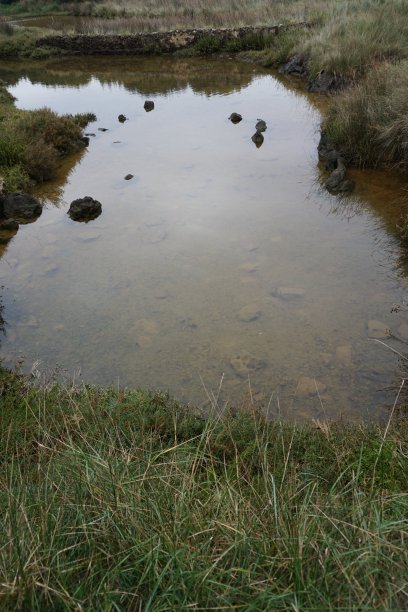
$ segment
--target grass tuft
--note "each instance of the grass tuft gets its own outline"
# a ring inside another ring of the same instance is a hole
[[[386,63],[372,70],[363,81],[332,99],[324,125],[325,130],[333,143],[344,152],[351,161],[360,166],[393,166],[408,167],[408,99],[407,95],[408,85],[408,60],[393,64]]]

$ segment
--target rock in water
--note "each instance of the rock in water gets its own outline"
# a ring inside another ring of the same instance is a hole
[[[251,322],[256,320],[261,316],[261,311],[256,304],[250,304],[245,306],[238,311],[238,319],[242,322]]]
[[[390,331],[387,325],[381,321],[375,320],[370,320],[367,324],[368,337],[374,339],[384,339],[390,337]]]
[[[87,222],[96,218],[100,215],[102,211],[102,207],[101,203],[89,196],[75,200],[71,204],[68,213],[72,220],[76,221],[80,221]]]
[[[235,373],[241,378],[246,378],[253,373],[265,367],[266,363],[264,360],[256,358],[257,357],[245,352],[243,352],[238,355],[234,357],[230,360],[230,364]]]
[[[257,148],[261,147],[264,141],[264,137],[261,133],[257,131],[252,137],[251,140],[253,141]]]
[[[258,119],[255,127],[257,132],[262,132],[266,131],[267,127],[266,123],[264,120],[260,119]]]
[[[326,388],[324,384],[317,380],[313,378],[305,377],[301,377],[298,382],[296,392],[296,396],[301,397],[312,397],[320,393],[324,392]]]
[[[238,123],[242,120],[242,116],[239,114],[234,112],[230,115],[229,119],[233,124],[237,124]]]
[[[145,100],[144,107],[145,111],[148,112],[152,111],[154,108],[154,102],[149,100],[147,100],[146,102]]]
[[[295,287],[286,287],[282,286],[280,287],[276,287],[272,289],[271,294],[273,296],[279,298],[283,300],[290,300],[303,298],[305,295],[305,290],[301,288]]]
[[[122,123],[124,123],[127,119],[127,117],[125,115],[121,114],[118,117],[118,121]]]
[[[133,177],[134,179],[134,175],[130,174],[127,174],[124,178],[124,180],[128,180],[127,181],[132,179]]]
[[[36,198],[28,194],[20,192],[13,192],[4,197],[2,214],[5,219],[13,219],[19,222],[26,223],[36,219],[42,214],[42,206]]]

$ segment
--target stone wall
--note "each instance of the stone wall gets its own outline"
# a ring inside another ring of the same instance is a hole
[[[217,44],[214,49],[221,48],[229,42],[241,40],[254,35],[266,39],[272,36],[278,35],[281,30],[296,27],[308,27],[307,23],[288,26],[246,27],[231,29],[207,29],[177,30],[170,32],[161,32],[126,35],[65,35],[49,36],[39,39],[36,44],[40,47],[46,46],[61,49],[72,54],[85,55],[135,55],[169,53],[195,46],[201,40],[214,40]]]

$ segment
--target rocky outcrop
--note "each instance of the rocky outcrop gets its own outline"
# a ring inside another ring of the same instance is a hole
[[[279,25],[260,27],[244,27],[238,28],[177,30],[169,32],[144,33],[128,35],[68,35],[48,36],[38,39],[35,45],[42,47],[57,48],[76,55],[141,55],[169,53],[195,46],[201,40],[210,37],[217,41],[220,48],[229,42],[239,40],[255,34],[266,38],[272,36],[277,35],[282,31],[289,29],[310,26],[306,23],[301,23],[285,26]]]
[[[75,200],[71,203],[68,213],[72,220],[76,221],[80,221],[87,222],[96,218],[100,215],[102,211],[102,207],[101,203],[91,197],[87,196],[86,197]]]
[[[7,220],[13,219],[14,220],[21,223],[28,223],[37,219],[42,214],[42,206],[36,198],[28,194],[20,192],[13,192],[3,197],[0,206],[0,216]]]

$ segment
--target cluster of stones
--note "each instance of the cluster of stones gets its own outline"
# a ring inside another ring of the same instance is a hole
[[[258,149],[263,144],[264,140],[263,132],[265,132],[267,128],[266,122],[261,119],[257,119],[257,122],[255,126],[255,132],[251,138]],[[242,121],[242,116],[238,113],[234,112],[230,115],[229,119],[233,124],[237,124]]]

